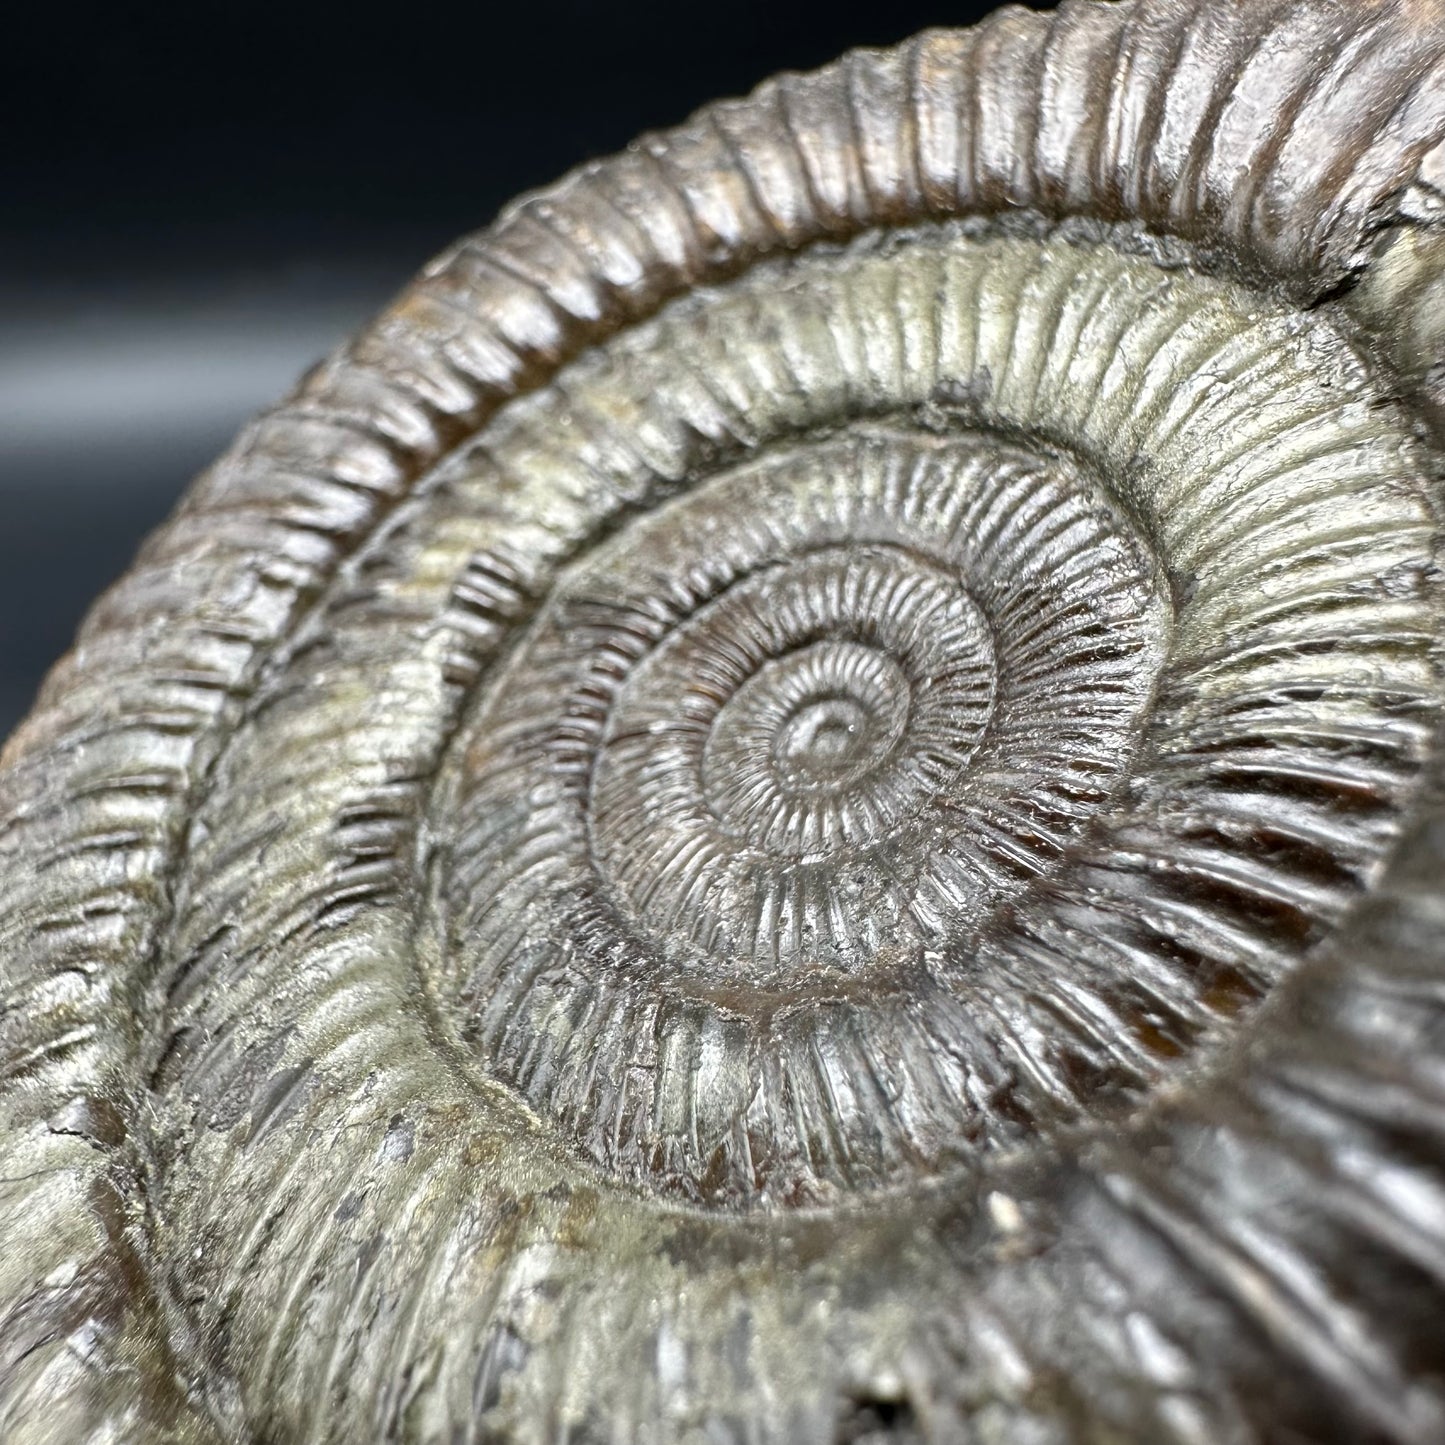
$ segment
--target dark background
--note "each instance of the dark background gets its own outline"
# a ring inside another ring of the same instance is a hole
[[[486,223],[510,197],[623,145],[639,130],[676,123],[708,98],[745,92],[777,68],[812,68],[852,45],[894,42],[927,25],[971,23],[993,6],[964,0],[876,0],[871,5],[792,0],[704,0],[700,3],[443,3],[237,5],[228,3],[80,5],[28,0],[11,10],[0,72],[0,611],[0,739],[23,714],[45,669],[68,644],[84,609],[248,414],[268,403],[457,235]]]

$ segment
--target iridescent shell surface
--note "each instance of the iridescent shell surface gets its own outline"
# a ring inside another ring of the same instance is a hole
[[[6,1441],[907,1442],[1192,1444],[1445,1441],[1445,593],[1438,565],[1445,476],[1445,11],[1436,0],[1069,0],[774,80],[528,198],[431,265],[386,313],[241,435],[94,609],[0,766],[0,1438]]]

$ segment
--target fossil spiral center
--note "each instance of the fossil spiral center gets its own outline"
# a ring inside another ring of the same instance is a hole
[[[994,702],[995,666],[987,625],[954,572],[895,544],[875,544],[769,556],[687,616],[633,667],[618,689],[595,770],[589,802],[589,826],[604,879],[637,924],[692,957],[704,973],[733,972],[756,979],[784,966],[827,965],[854,972],[872,961],[854,942],[870,930],[862,912],[876,908],[877,888],[838,889],[837,870],[882,850],[902,869],[898,834],[961,775],[988,722]],[[796,502],[786,465],[777,481],[774,549],[809,540],[786,510]],[[775,916],[792,920],[781,932],[771,925]]]
[[[1153,551],[1085,467],[1065,454],[980,434],[865,427],[759,456],[643,514],[560,573],[543,608],[479,700],[457,796],[453,978],[471,1044],[553,1112],[622,1108],[639,1037],[648,1039],[649,1067],[677,1073],[699,1149],[720,1129],[748,1128],[758,1156],[816,1116],[857,1149],[874,1127],[854,1079],[820,1077],[812,1060],[841,1044],[876,1081],[926,1048],[921,1030],[976,1031],[977,981],[1007,967],[977,958],[1003,910],[1079,846],[1128,773],[1164,653],[1170,611]],[[942,1112],[965,1081],[921,1074],[919,1107]]]
[[[1257,310],[1224,287],[1170,281],[1148,262],[1085,247],[936,237],[909,251],[801,263],[789,284],[761,278],[634,334],[621,366],[608,355],[516,409],[447,483],[476,510],[455,523],[487,536],[459,584],[456,636],[476,639],[475,677],[431,812],[438,936],[427,965],[440,1019],[460,1049],[613,1174],[708,1204],[783,1207],[935,1172],[1138,1100],[1194,1050],[1209,1046],[1329,927],[1387,842],[1425,733],[1414,722],[1435,684],[1418,594],[1430,523],[1414,496],[1388,479],[1410,465],[1398,437],[1353,392],[1360,385],[1337,341]],[[937,327],[917,354],[871,325],[911,285]],[[738,348],[764,324],[752,285],[766,289],[766,325],[784,328],[791,379],[751,371]]]
[[[801,806],[809,798],[837,797],[881,764],[898,741],[908,714],[909,681],[887,656],[865,645],[842,640],[817,643],[765,662],[721,711],[703,759],[704,789],[719,821],[735,817],[740,828],[752,836],[765,833],[786,804]],[[738,770],[748,768],[746,782]]]
[[[779,761],[790,765],[807,777],[819,777],[826,780],[854,761],[867,744],[861,735],[870,727],[871,719],[861,706],[848,698],[824,697],[809,701],[788,719],[778,745]]]

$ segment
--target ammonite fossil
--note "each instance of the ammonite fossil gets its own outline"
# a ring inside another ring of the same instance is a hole
[[[15,1441],[817,1442],[1439,1442],[1445,1439],[1445,602],[1437,563],[1445,466],[1445,10],[1433,0],[1083,0],[778,78],[526,200],[432,265],[390,310],[241,435],[98,606],[3,757],[0,841],[0,1439]]]

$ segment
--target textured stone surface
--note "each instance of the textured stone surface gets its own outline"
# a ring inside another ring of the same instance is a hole
[[[1129,0],[1020,11],[772,82],[528,199],[432,265],[387,313],[238,438],[93,612],[0,765],[0,1433],[5,1441],[491,1441],[1438,1442],[1445,1434],[1445,855],[1441,576],[1445,11],[1432,0]]]

